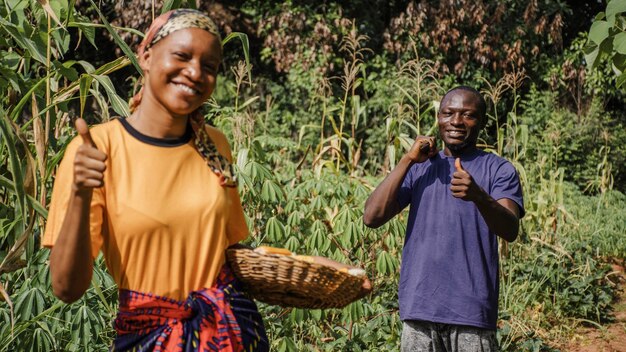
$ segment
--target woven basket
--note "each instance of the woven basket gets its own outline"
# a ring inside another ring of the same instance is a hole
[[[324,265],[302,261],[289,256],[273,254],[261,254],[249,249],[228,249],[226,253],[228,262],[237,278],[244,284],[247,293],[253,298],[266,303],[286,307],[308,308],[312,309],[325,308],[342,308],[356,299],[360,291],[365,278],[364,276],[355,276]]]

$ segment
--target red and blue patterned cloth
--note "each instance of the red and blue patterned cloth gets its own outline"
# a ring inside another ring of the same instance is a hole
[[[119,290],[119,313],[113,325],[118,333],[111,351],[153,351],[190,352],[223,351],[227,352],[252,351],[269,351],[269,345],[262,319],[254,302],[243,294],[229,268],[225,265],[219,275],[217,282],[213,287],[191,292],[185,302],[164,297],[128,290]]]

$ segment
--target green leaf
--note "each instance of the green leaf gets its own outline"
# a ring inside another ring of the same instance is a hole
[[[268,219],[266,227],[266,233],[268,237],[272,242],[277,243],[284,238],[285,232],[284,226],[274,215]]]
[[[161,12],[161,14],[165,13],[173,9],[175,9],[180,8],[181,2],[181,0],[167,0],[163,5]]]
[[[121,38],[100,10],[93,0],[89,0],[93,8],[95,9],[104,25],[111,35],[116,43],[126,55],[130,60],[135,67],[137,71],[143,76],[143,71],[140,66],[138,61],[134,53],[130,48]]]
[[[19,46],[28,51],[31,57],[43,64],[46,65],[47,60],[45,55],[46,49],[42,44],[34,41],[30,39],[12,23],[0,17],[0,25],[2,25],[4,30],[15,40]]]
[[[29,320],[43,312],[46,306],[45,296],[41,290],[37,287],[33,287],[19,295],[15,303],[15,311],[17,316],[19,316],[21,320]]]
[[[265,180],[263,184],[261,194],[261,198],[265,201],[274,204],[279,202],[282,198],[283,193],[281,187],[270,180]]]
[[[116,92],[115,88],[111,80],[108,76],[100,75],[91,75],[96,80],[103,86],[108,97],[112,107],[115,112],[121,116],[126,117],[130,116],[129,108],[127,102],[122,99]]]
[[[615,51],[621,54],[626,54],[626,32],[621,32],[616,35],[613,40],[613,47]]]
[[[617,53],[612,57],[613,65],[621,72],[622,72],[626,71],[626,55]]]
[[[284,247],[293,253],[297,253],[300,247],[300,243],[297,237],[296,237],[292,235],[287,240],[284,245]]]
[[[611,26],[608,22],[604,21],[597,21],[593,23],[589,32],[589,39],[595,43],[599,45],[609,36],[609,30]]]
[[[617,77],[616,82],[616,86],[619,88],[623,87],[622,86],[626,81],[626,71],[619,76]]]
[[[17,139],[14,133],[13,124],[4,110],[0,106],[0,132],[1,140],[7,148],[9,169],[13,178],[14,192],[16,196],[18,204],[18,213],[21,212],[23,217],[25,216],[26,212],[25,196],[27,194],[24,187],[24,176],[22,172],[22,168],[16,146],[18,143]]]
[[[86,100],[93,80],[92,76],[88,74],[82,74],[79,83],[79,89],[80,111],[80,117],[83,118],[84,110],[84,108],[86,104]]]
[[[611,0],[608,4],[606,10],[606,17],[608,21],[611,25],[615,25],[615,18],[617,14],[624,12],[626,12],[626,1],[622,0]]]
[[[244,33],[238,32],[232,32],[225,37],[222,41],[222,46],[225,46],[229,42],[234,39],[239,39],[240,43],[241,43],[245,61],[246,65],[250,66],[250,59],[249,40],[248,36]],[[248,79],[251,80],[251,70],[248,70]]]

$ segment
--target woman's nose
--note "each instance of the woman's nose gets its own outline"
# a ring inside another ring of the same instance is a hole
[[[196,81],[200,80],[201,76],[201,68],[199,63],[196,63],[192,61],[190,61],[187,66],[185,70],[185,72],[189,79]]]

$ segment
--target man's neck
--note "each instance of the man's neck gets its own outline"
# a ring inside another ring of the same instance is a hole
[[[467,155],[473,154],[477,149],[476,145],[468,145],[458,149],[452,149],[448,147],[450,146],[445,146],[444,150],[444,154],[447,156],[456,157],[461,157]]]

